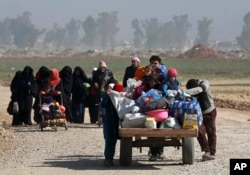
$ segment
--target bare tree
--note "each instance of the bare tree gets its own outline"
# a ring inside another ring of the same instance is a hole
[[[118,12],[114,11],[112,12],[104,12],[99,14],[99,18],[97,20],[98,32],[100,35],[100,39],[101,47],[104,49],[108,48],[108,47],[112,49],[115,47],[115,39],[117,34],[119,30],[118,26],[117,28],[118,20],[118,16],[117,18]]]
[[[135,30],[133,34],[134,34],[134,40],[133,38],[134,44],[134,46],[137,48],[142,48],[144,36],[143,30],[141,29],[139,20],[138,19],[134,19],[132,22],[132,28],[134,28],[134,30]]]
[[[81,22],[77,20],[73,19],[72,19],[68,22],[70,23],[67,23],[65,27],[67,38],[65,45],[66,45],[66,48],[73,48],[79,44],[79,34],[80,26]]]
[[[48,48],[48,45],[51,45],[57,48],[57,49],[61,49],[65,48],[65,44],[67,39],[66,31],[65,28],[60,27],[59,25],[55,23],[53,26],[53,28],[46,33],[45,37],[43,42],[44,42],[45,49],[46,48]]]
[[[209,37],[210,33],[210,26],[212,22],[212,19],[208,19],[205,17],[203,17],[203,19],[198,21],[198,28],[197,26],[198,31],[198,35],[195,41],[195,44],[208,44]]]
[[[168,22],[163,25],[162,26],[160,30],[160,34],[159,41],[160,47],[165,49],[174,48],[176,44],[175,40],[175,36],[176,28],[175,23],[172,21],[170,21]]]
[[[158,41],[160,33],[159,30],[160,32],[160,25],[157,18],[150,18],[152,19],[142,21],[142,25],[144,29],[145,32],[146,42],[145,44],[148,49],[153,49],[157,48]]]
[[[85,43],[90,49],[93,49],[95,42],[95,41],[97,38],[98,37],[97,32],[97,23],[95,19],[93,17],[89,16],[88,16],[84,22],[82,23],[82,27],[85,33],[85,35],[82,40],[84,44]]]
[[[41,31],[35,28],[35,26],[31,21],[30,19],[31,13],[27,11],[23,13],[22,16],[18,16],[17,18],[11,20],[9,28],[13,36],[14,42],[14,44],[20,48],[31,47],[33,47],[38,38],[44,31],[45,30],[41,30]]]
[[[146,40],[145,46],[149,49],[153,49],[162,48],[166,49],[167,48],[179,48],[177,49],[183,48],[187,41],[188,37],[188,32],[191,27],[191,25],[188,20],[188,16],[186,15],[181,15],[179,16],[174,16],[172,20],[164,24],[159,23],[157,18],[151,18],[150,20],[146,20],[142,21],[142,25],[145,32],[145,36]]]
[[[8,29],[10,29],[11,19],[7,18],[2,22],[0,20],[0,44],[6,45],[10,45],[12,42],[12,35],[10,30]]]
[[[176,48],[180,49],[183,48],[186,43],[186,42],[188,38],[188,32],[191,27],[191,25],[188,20],[188,15],[182,15],[178,16],[174,16],[173,18],[173,21],[175,25],[175,31],[172,31],[175,33],[173,33],[175,37],[175,42]]]
[[[245,25],[244,23],[243,28],[240,36],[238,37],[236,37],[236,39],[238,43],[242,49],[249,49],[250,47],[250,12],[249,12],[244,16],[244,20],[243,18]]]

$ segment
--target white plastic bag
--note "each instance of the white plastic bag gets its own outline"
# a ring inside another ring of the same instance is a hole
[[[128,113],[126,114],[125,114],[124,118],[121,124],[122,127],[125,128],[143,128],[145,127],[145,123],[146,119],[147,116],[141,113],[137,113],[133,114],[132,113]]]
[[[140,108],[135,105],[135,101],[124,96],[124,94],[122,93],[111,90],[110,95],[111,100],[117,112],[120,119],[123,119],[124,115],[128,113],[134,113],[139,112]]]

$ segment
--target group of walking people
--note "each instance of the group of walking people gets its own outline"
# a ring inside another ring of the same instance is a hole
[[[100,61],[98,67],[92,71],[92,77],[88,77],[84,70],[80,66],[76,66],[73,70],[70,66],[66,66],[59,70],[55,68],[50,69],[45,66],[41,66],[35,74],[32,66],[25,66],[22,71],[17,71],[11,82],[10,88],[11,92],[11,106],[15,101],[18,105],[18,112],[12,113],[13,117],[12,124],[13,126],[26,125],[32,125],[32,108],[34,112],[33,118],[36,123],[39,123],[41,118],[40,113],[41,103],[48,103],[56,101],[62,104],[65,108],[65,114],[68,122],[77,123],[84,123],[85,112],[85,108],[88,107],[90,116],[90,122],[94,124],[98,121],[98,113],[101,96],[101,89],[104,79],[108,77],[113,77],[113,73],[108,69],[106,64],[104,61]],[[51,101],[45,100],[44,101],[45,95],[51,94]]]
[[[132,57],[131,64],[125,70],[123,81],[121,82],[114,78],[113,72],[109,69],[104,61],[100,61],[97,68],[93,69],[91,77],[88,77],[81,67],[77,66],[73,69],[69,66],[63,67],[60,71],[54,68],[50,69],[43,65],[35,74],[30,66],[26,66],[22,71],[17,71],[11,83],[11,101],[18,103],[19,109],[18,113],[13,114],[13,120],[12,125],[23,125],[21,124],[31,125],[31,111],[34,110],[34,121],[39,123],[40,119],[39,115],[41,98],[40,92],[50,92],[53,96],[56,92],[60,92],[62,101],[65,108],[65,112],[68,122],[84,123],[85,108],[89,107],[90,123],[96,123],[98,119],[100,108],[104,109],[103,118],[103,131],[105,143],[105,148],[104,153],[105,157],[104,166],[114,166],[113,161],[116,143],[119,138],[118,130],[119,126],[119,120],[118,115],[109,97],[110,90],[121,92],[125,91],[128,85],[128,80],[133,79],[142,82],[132,90],[132,93],[128,93],[124,96],[133,100],[138,100],[142,94],[147,92],[152,89],[157,89],[166,97],[163,102],[162,108],[171,103],[168,98],[169,94],[169,90],[176,90],[175,98],[179,98],[183,92],[197,98],[200,104],[203,115],[203,122],[199,127],[198,141],[202,150],[206,153],[202,156],[203,160],[211,160],[215,158],[216,148],[216,127],[215,123],[216,115],[216,110],[211,93],[209,82],[205,80],[189,79],[186,85],[186,90],[181,89],[181,84],[178,78],[178,72],[176,68],[168,68],[162,62],[161,58],[156,55],[152,55],[149,60],[149,64],[144,66],[140,66],[140,59],[136,56]],[[164,147],[155,146],[150,148],[150,155],[149,160],[153,161],[165,159]],[[147,110],[143,104],[139,110]],[[161,127],[161,122],[157,122],[157,127]],[[35,100],[33,104],[33,97]]]
[[[186,88],[184,91],[181,87],[181,83],[178,79],[178,72],[176,68],[168,68],[160,61],[162,61],[160,57],[156,55],[152,55],[149,60],[149,64],[144,66],[140,66],[140,59],[134,56],[131,60],[131,64],[126,68],[122,83],[118,81],[109,82],[106,86],[106,94],[103,99],[102,103],[102,107],[106,109],[106,115],[103,121],[103,125],[105,144],[105,148],[104,153],[105,157],[104,166],[113,166],[114,164],[113,160],[115,152],[115,146],[119,138],[118,129],[119,124],[118,115],[115,108],[113,108],[112,102],[109,96],[111,90],[122,92],[126,90],[128,80],[131,79],[139,80],[142,82],[132,90],[132,94],[125,93],[125,98],[130,98],[137,101],[142,95],[152,89],[156,89],[162,92],[162,94],[167,98],[163,98],[162,106],[158,105],[156,106],[160,108],[165,108],[173,102],[168,97],[174,95],[168,90],[173,90],[177,92],[174,96],[175,99],[180,99],[182,94],[186,93],[197,99],[200,105],[203,117],[203,121],[199,124],[198,129],[199,133],[197,138],[201,148],[201,151],[205,152],[201,159],[205,161],[215,159],[217,138],[216,133],[216,124],[215,122],[217,113],[211,93],[209,81],[196,79],[189,79],[186,84]],[[152,146],[149,150],[149,160],[152,161],[161,160],[166,158],[164,151],[164,147],[160,146]],[[148,110],[144,107],[148,105],[140,106],[140,111]],[[161,127],[162,122],[157,122],[157,128]],[[147,104],[147,101],[143,102]]]

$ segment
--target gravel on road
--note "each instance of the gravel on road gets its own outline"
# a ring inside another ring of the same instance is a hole
[[[196,139],[194,144],[195,150],[195,161],[193,165],[182,165],[182,154],[181,150],[173,147],[165,147],[166,160],[153,162],[148,161],[148,148],[143,148],[141,153],[139,148],[133,148],[133,161],[131,166],[123,166],[119,165],[119,160],[120,142],[117,143],[115,158],[115,166],[111,167],[103,167],[104,155],[103,156],[104,142],[102,128],[94,124],[89,123],[88,111],[86,111],[86,123],[82,124],[70,124],[68,131],[63,127],[59,127],[57,132],[50,130],[41,131],[38,125],[15,127],[11,127],[11,117],[6,114],[6,105],[10,94],[6,93],[5,100],[0,101],[0,134],[1,143],[6,143],[7,148],[2,149],[0,153],[0,175],[44,175],[52,174],[69,175],[94,174],[113,175],[142,174],[147,175],[151,174],[192,175],[224,175],[229,174],[229,162],[230,158],[250,158],[250,148],[249,144],[250,140],[250,121],[248,121],[250,112],[223,108],[218,108],[217,125],[217,150],[216,159],[211,161],[201,161],[202,153]],[[3,90],[8,91],[1,86],[0,91]]]

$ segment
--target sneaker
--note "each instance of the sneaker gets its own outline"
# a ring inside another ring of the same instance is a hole
[[[207,152],[202,156],[203,161],[212,160],[216,159],[215,158],[215,156],[210,154],[211,153]]]
[[[157,156],[152,155],[149,159],[149,161],[156,161],[157,160]]]
[[[104,166],[109,167],[114,166],[114,164],[112,160],[105,160],[103,164]]]

